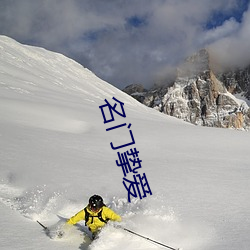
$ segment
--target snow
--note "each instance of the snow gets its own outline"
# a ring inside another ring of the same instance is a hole
[[[113,222],[102,230],[99,238],[91,244],[85,233],[84,222],[68,229],[62,239],[50,239],[36,221],[40,221],[51,228],[64,225],[64,221],[58,217],[69,218],[85,206],[90,196],[95,193],[102,195],[106,204],[123,217],[122,226],[166,245],[185,250],[233,250],[237,249],[246,250],[250,249],[250,203],[249,132],[194,126],[146,107],[111,85],[98,78],[91,72],[70,59],[58,54],[39,48],[22,45],[7,37],[0,35],[0,200],[1,224],[0,249],[79,249],[102,250],[107,249],[136,250],[163,249],[163,247],[114,227]],[[112,96],[123,102],[127,118],[115,116],[117,124],[124,123],[132,123],[131,127],[142,164],[142,170],[146,175],[153,194],[141,199],[133,199],[130,204],[127,200],[127,192],[122,183],[123,174],[122,169],[116,166],[117,152],[110,147],[110,142],[116,144],[130,140],[127,128],[107,132],[99,106],[105,104],[104,98],[113,103]]]

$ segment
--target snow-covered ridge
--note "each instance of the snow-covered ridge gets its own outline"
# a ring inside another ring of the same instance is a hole
[[[97,77],[90,71],[71,59],[68,58],[59,53],[51,52],[42,48],[24,45],[21,44],[5,36],[0,36],[0,57],[1,63],[0,67],[1,77],[1,85],[18,93],[31,94],[36,94],[40,87],[44,91],[46,90],[51,91],[55,90],[63,94],[67,91],[71,91],[77,95],[85,94],[92,97],[102,99],[105,97],[112,97],[115,92],[119,92],[119,90]],[[121,93],[125,102],[136,104],[132,100]],[[95,79],[95,84],[93,84],[93,79]],[[8,76],[12,76],[14,78],[9,78]],[[45,95],[50,93],[44,93]]]
[[[4,111],[8,107],[9,113],[2,116],[2,119],[13,120],[25,125],[55,130],[75,133],[79,133],[83,132],[89,128],[88,123],[85,119],[72,118],[74,111],[70,106],[74,106],[79,99],[79,105],[83,105],[90,103],[100,103],[106,98],[110,99],[115,95],[121,97],[124,103],[129,107],[140,106],[137,102],[111,85],[97,77],[90,71],[74,61],[60,54],[48,51],[42,48],[23,45],[7,37],[1,36],[0,43],[0,70],[1,76],[0,80],[1,94],[1,105],[0,110]],[[68,107],[62,109],[50,104],[63,103],[67,103],[68,96],[69,94],[76,99],[68,103]],[[20,105],[23,109],[20,113]],[[31,101],[34,105],[29,105]]]

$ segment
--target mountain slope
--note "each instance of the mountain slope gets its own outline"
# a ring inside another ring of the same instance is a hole
[[[24,46],[9,38],[0,36],[0,43],[0,174],[0,210],[2,214],[0,245],[5,249],[119,249],[161,249],[161,247],[108,225],[102,232],[99,239],[92,244],[83,235],[82,227],[73,227],[63,240],[51,240],[45,236],[36,221],[38,219],[51,227],[59,220],[57,215],[68,218],[85,206],[90,195],[97,193],[103,196],[106,204],[123,217],[122,225],[136,232],[173,247],[181,247],[186,250],[193,249],[211,250],[217,248],[221,250],[236,249],[248,249],[250,244],[248,220],[250,213],[249,190],[249,133],[238,131],[206,128],[194,126],[146,107],[102,80],[80,65],[61,55],[39,48]],[[104,98],[113,103],[112,96],[123,102],[127,118],[115,116],[115,124],[132,123],[131,127],[142,164],[141,172],[146,174],[152,193],[141,199],[133,199],[129,204],[126,190],[122,183],[123,179],[122,169],[116,165],[117,151],[111,149],[110,142],[116,144],[130,142],[129,130],[105,131],[109,124],[104,124],[99,106],[105,104]],[[18,235],[17,239],[9,240],[10,235]]]

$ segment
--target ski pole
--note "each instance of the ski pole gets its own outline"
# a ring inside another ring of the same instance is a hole
[[[37,220],[37,223],[43,227],[45,229],[43,230],[48,230],[48,228],[42,224],[42,223]]]
[[[144,236],[130,230],[125,228],[121,228],[124,230],[130,233],[138,236],[143,238],[147,240],[155,243],[162,246],[172,250],[181,250],[178,248],[174,248],[166,245],[157,241],[156,241]]]

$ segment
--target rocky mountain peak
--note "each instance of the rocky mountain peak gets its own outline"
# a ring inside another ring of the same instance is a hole
[[[201,75],[206,73],[209,69],[210,71],[210,65],[209,54],[207,50],[206,49],[202,49],[193,55],[189,57],[178,67],[177,72],[177,77],[193,77],[197,75]]]
[[[250,111],[249,107],[245,101],[237,98],[232,94],[237,93],[248,93],[247,89],[249,85],[250,76],[249,71],[243,70],[237,73],[231,72],[215,74],[212,68],[210,57],[208,50],[203,49],[189,57],[178,67],[175,81],[169,86],[154,87],[148,91],[139,91],[128,93],[139,101],[150,107],[154,108],[168,115],[174,116],[197,125],[216,127],[243,129],[248,129],[250,126]]]

